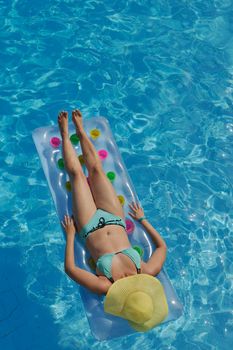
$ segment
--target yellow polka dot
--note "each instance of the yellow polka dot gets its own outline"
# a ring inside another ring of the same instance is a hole
[[[124,205],[125,201],[125,200],[124,196],[120,195],[118,195],[118,198],[122,206]]]
[[[84,162],[83,155],[82,154],[78,156],[79,160],[81,164],[82,165],[86,164]]]
[[[90,135],[93,140],[97,139],[100,135],[101,134],[99,130],[98,129],[94,129],[90,131]]]

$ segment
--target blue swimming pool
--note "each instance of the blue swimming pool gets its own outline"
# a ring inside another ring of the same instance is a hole
[[[231,349],[233,342],[233,212],[232,208],[233,152],[233,119],[232,115],[233,85],[233,27],[232,22],[233,2],[229,0],[100,1],[50,0],[46,2],[22,0],[1,1],[0,36],[1,91],[0,96],[1,125],[0,142],[1,181],[0,282],[0,348],[6,350],[32,350],[115,349],[198,350]],[[55,125],[58,111],[65,109],[69,111],[77,107],[81,109],[85,118],[101,115],[107,118],[129,173],[147,216],[165,239],[168,246],[168,254],[165,267],[184,309],[183,315],[177,320],[162,325],[145,334],[136,334],[101,342],[94,339],[91,333],[77,285],[64,274],[63,265],[65,243],[47,184],[31,135],[34,129],[41,126]]]

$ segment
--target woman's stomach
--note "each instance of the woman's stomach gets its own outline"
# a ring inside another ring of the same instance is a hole
[[[97,230],[93,232],[88,236],[86,241],[86,245],[93,259],[97,261],[99,257],[105,254],[119,251],[130,247],[131,245],[126,232],[122,226],[116,225],[108,225],[103,228]]]

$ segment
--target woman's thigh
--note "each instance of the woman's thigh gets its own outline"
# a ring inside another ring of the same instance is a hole
[[[125,219],[124,212],[122,206],[116,193],[114,188],[101,167],[97,168],[90,172],[88,177],[91,190],[95,203],[96,207],[102,209],[111,213],[119,216]]]
[[[73,214],[77,229],[80,231],[84,225],[86,225],[96,211],[96,206],[89,186],[85,176],[83,173],[74,175],[71,180],[72,196],[72,206]]]

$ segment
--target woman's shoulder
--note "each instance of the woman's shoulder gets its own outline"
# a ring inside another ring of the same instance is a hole
[[[144,274],[148,274],[154,276],[149,269],[148,264],[142,260],[141,261],[141,273]]]
[[[109,288],[111,287],[112,283],[106,276],[101,275],[97,275],[98,278],[101,282],[103,290],[103,294],[106,294]]]

